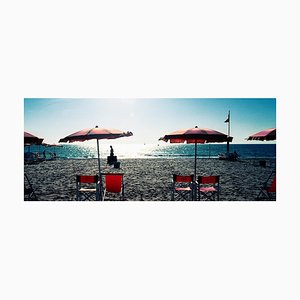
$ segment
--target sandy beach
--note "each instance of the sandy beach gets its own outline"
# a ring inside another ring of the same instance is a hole
[[[101,169],[103,173],[112,173],[117,172],[124,173],[125,189],[125,200],[132,201],[171,201],[171,192],[172,174],[180,174],[185,175],[192,174],[194,166],[194,158],[187,158],[175,159],[169,158],[167,159],[120,159],[120,169],[116,169],[112,168],[106,164],[106,160],[101,160]],[[269,175],[276,164],[275,159],[268,159],[266,167],[259,166],[259,159],[252,159],[233,162],[215,159],[197,159],[197,175],[220,175],[220,182],[221,188],[220,201],[254,201],[259,191],[259,188]],[[38,200],[43,201],[72,201],[76,200],[76,182],[75,175],[95,175],[97,172],[97,159],[58,159],[53,161],[46,161],[36,164],[24,165],[24,171],[28,175],[35,190]]]

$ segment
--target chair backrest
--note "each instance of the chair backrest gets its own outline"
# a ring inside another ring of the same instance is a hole
[[[218,175],[216,176],[198,176],[198,183],[201,184],[215,184],[219,183],[219,180],[220,176]]]
[[[106,185],[106,191],[112,193],[120,193],[122,189],[123,179],[123,174],[115,173],[111,173],[113,174],[105,174],[105,178],[106,182],[105,187]]]
[[[193,182],[194,178],[194,175],[179,175],[173,174],[173,182]]]
[[[99,179],[99,176],[97,175],[76,175],[76,179],[79,184],[79,182],[82,183],[97,183]]]
[[[276,192],[276,175],[275,175],[272,182],[271,186],[268,188],[268,192],[272,192],[270,193],[275,192]]]

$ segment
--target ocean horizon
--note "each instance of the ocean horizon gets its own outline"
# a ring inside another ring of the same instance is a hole
[[[113,144],[114,153],[119,159],[134,158],[183,158],[194,157],[195,151],[194,144],[170,144],[166,143],[150,144],[123,144]],[[84,159],[97,158],[97,152],[96,141],[94,144],[86,143],[63,144],[59,147],[52,147],[33,145],[24,147],[24,152],[29,152],[40,153],[40,156],[45,151],[46,158],[51,158],[51,154],[55,153],[58,159]],[[239,159],[264,158],[276,158],[276,144],[262,143],[264,144],[230,144],[230,152],[236,151],[239,155]],[[226,153],[226,143],[220,144],[197,144],[197,158],[218,158],[218,155]],[[100,154],[101,158],[105,158],[110,155],[110,149],[109,144],[100,144]]]

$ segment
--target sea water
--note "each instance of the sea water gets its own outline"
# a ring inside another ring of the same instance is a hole
[[[194,157],[195,153],[195,144],[178,144],[160,143],[158,144],[113,144],[114,154],[119,158],[173,158]],[[55,153],[57,158],[64,159],[78,159],[97,158],[97,151],[96,142],[93,144],[86,144],[84,143],[64,144],[60,147],[49,147],[33,145],[24,147],[24,152],[32,152],[39,153],[42,158],[44,150],[45,152],[46,158],[51,158],[53,153]],[[241,159],[258,158],[276,158],[276,144],[262,143],[260,144],[230,144],[230,152],[236,151]],[[226,144],[197,144],[197,158],[217,158],[219,154],[226,153]],[[100,144],[100,155],[103,159],[110,155],[110,148],[108,144]]]

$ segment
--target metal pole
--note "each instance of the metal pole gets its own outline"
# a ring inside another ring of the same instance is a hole
[[[227,137],[229,138],[230,134],[230,109],[228,112],[228,133]],[[228,155],[230,151],[229,144],[229,140],[227,140],[227,153]]]
[[[100,164],[100,156],[99,145],[99,141],[97,138],[97,149],[98,159],[98,163],[99,177],[101,173]]]
[[[194,179],[193,185],[192,196],[192,200],[196,200],[197,198],[197,186],[196,181],[197,181],[196,177],[197,155],[197,140],[195,140],[195,160]]]
[[[197,141],[195,141],[195,162],[194,166],[195,164],[194,173],[194,180],[196,180],[196,172],[197,158]]]
[[[99,173],[100,189],[100,201],[102,201],[102,178],[101,173],[100,162],[100,158],[99,143],[99,139],[97,139],[97,145],[98,161],[98,167]]]
[[[229,120],[228,125],[228,136],[230,136],[230,119],[231,119],[230,115],[230,111],[229,109],[228,116]]]

